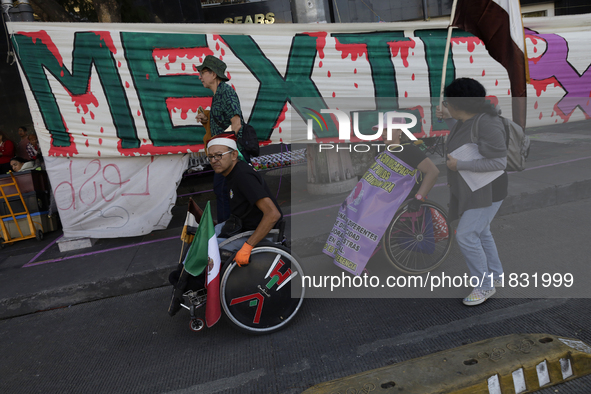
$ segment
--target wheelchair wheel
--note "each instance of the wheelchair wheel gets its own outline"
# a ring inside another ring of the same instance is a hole
[[[407,211],[408,200],[399,209],[387,229],[382,239],[383,250],[386,257],[396,268],[406,273],[416,274],[425,273],[433,270],[441,264],[449,253],[452,244],[453,232],[445,210],[437,204],[427,201],[421,204],[420,210],[415,213]]]
[[[303,270],[296,259],[286,248],[277,245],[273,246],[257,246],[252,251],[250,264],[244,267],[238,267],[236,263],[229,261],[226,265],[220,285],[220,298],[225,315],[238,329],[253,334],[264,334],[273,332],[283,328],[295,317],[303,302],[305,290],[302,285]]]

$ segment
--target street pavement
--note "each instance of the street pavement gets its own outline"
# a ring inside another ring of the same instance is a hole
[[[56,242],[61,232],[47,233],[43,241],[25,240],[0,249],[0,326],[4,358],[0,380],[4,392],[67,392],[68,384],[79,380],[79,390],[94,392],[300,392],[314,384],[498,335],[517,332],[544,332],[578,338],[590,344],[587,300],[505,298],[501,295],[478,308],[478,317],[455,298],[374,301],[350,300],[310,299],[289,328],[275,334],[257,338],[235,333],[228,323],[221,323],[204,336],[190,333],[187,323],[172,324],[166,313],[170,290],[167,284],[168,273],[178,262],[181,244],[179,238],[186,211],[184,195],[173,209],[173,219],[168,228],[142,237],[98,240],[92,248],[60,253]],[[564,255],[570,260],[589,261],[584,226],[577,226],[575,232],[566,236],[569,223],[588,217],[591,206],[585,202],[591,196],[591,135],[586,121],[554,128],[531,129],[532,148],[525,172],[509,174],[509,195],[494,222],[493,234],[508,232],[512,235],[501,242],[512,248],[499,248],[503,261],[512,261],[514,253],[539,254],[539,246],[547,248],[541,259],[543,267],[550,267]],[[325,261],[319,254],[334,221],[338,207],[346,195],[310,196],[301,187],[301,168],[294,167],[293,175],[272,169],[264,177],[274,192],[291,226],[288,230],[294,250],[307,262]],[[217,360],[200,372],[200,367],[212,362],[212,357],[186,356],[205,349],[212,337],[229,358],[248,355],[248,349],[267,347],[271,354],[247,356],[246,365],[256,365],[255,357],[264,357],[266,367],[254,368],[233,366],[231,371],[223,371],[224,361]],[[70,365],[87,362],[95,354],[111,353],[117,361],[108,367],[91,362],[89,375],[70,375],[58,373],[52,365],[44,365],[42,356]],[[179,195],[191,192],[200,205],[215,198],[211,190],[211,174],[186,176]],[[311,350],[301,349],[292,354],[281,353],[317,336],[325,348],[317,360]],[[458,275],[465,270],[456,246],[441,268]],[[445,206],[448,200],[443,170],[429,198]],[[151,376],[166,359],[170,376],[158,384]],[[170,352],[149,354],[149,346],[171,343]],[[361,339],[355,337],[356,330],[368,330],[362,321],[379,330]],[[586,389],[574,388],[572,393],[591,392],[591,380],[579,379]],[[584,248],[563,244],[558,235],[583,244]],[[524,228],[510,218],[529,214],[530,219],[523,221]],[[261,381],[261,389],[245,389],[244,384]],[[429,323],[413,320],[418,315],[433,317]],[[432,159],[443,169],[443,158],[433,154]],[[111,373],[120,374],[120,380],[104,380]],[[27,361],[43,365],[42,374],[36,375],[38,367]],[[17,390],[26,377],[29,387]],[[35,347],[22,347],[27,340]],[[575,297],[589,297],[586,292]]]
[[[168,286],[13,318],[0,320],[0,393],[142,393],[198,394],[205,393],[299,394],[313,385],[487,339],[515,333],[543,333],[577,339],[591,345],[589,298],[505,298],[503,289],[481,306],[469,308],[463,305],[459,298],[307,299],[293,322],[283,330],[269,335],[254,336],[240,332],[224,319],[212,328],[196,333],[189,330],[189,313],[182,311],[171,319],[166,312],[170,291]],[[512,272],[519,261],[548,259],[562,265],[591,254],[591,244],[586,243],[587,218],[579,213],[591,211],[591,198],[505,216],[493,222],[492,226],[506,270]],[[591,375],[538,391],[542,394],[579,394],[591,392]],[[530,228],[535,239],[526,245],[512,241]],[[539,225],[541,217],[554,221],[554,232],[545,231]],[[563,247],[551,254],[552,240]],[[449,262],[460,257],[455,249]],[[448,270],[448,261],[436,271]],[[581,363],[577,371],[588,371]],[[426,371],[411,371],[421,375]]]

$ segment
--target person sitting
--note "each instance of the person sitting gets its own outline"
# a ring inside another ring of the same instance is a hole
[[[225,133],[213,137],[208,144],[208,159],[215,173],[224,176],[228,183],[231,215],[227,221],[220,223],[215,226],[216,235],[219,243],[236,234],[248,231],[255,231],[247,238],[241,238],[224,245],[223,249],[230,252],[237,251],[234,260],[240,268],[249,264],[252,250],[257,244],[268,236],[270,231],[283,217],[280,207],[270,191],[262,176],[258,173],[248,164],[238,158],[238,150],[235,135]],[[182,296],[187,288],[199,289],[204,287],[205,279],[205,273],[197,277],[188,277],[181,263],[178,268],[170,274],[169,280],[175,288],[169,309],[169,313],[172,317],[181,307]]]
[[[11,140],[8,139],[2,130],[0,130],[0,174],[6,173],[10,170],[11,166],[10,165],[10,161],[14,154],[15,149],[14,144]]]
[[[29,161],[20,157],[15,157],[10,160],[10,164],[12,169],[12,172],[20,172],[29,170],[33,170],[37,168],[34,161]]]

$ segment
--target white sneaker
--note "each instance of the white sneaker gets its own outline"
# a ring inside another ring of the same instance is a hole
[[[490,297],[495,294],[496,290],[493,288],[489,290],[483,290],[474,288],[470,295],[463,299],[463,303],[468,306],[475,306],[483,303]]]

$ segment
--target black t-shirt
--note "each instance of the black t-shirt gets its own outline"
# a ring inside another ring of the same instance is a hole
[[[241,218],[242,222],[242,229],[246,231],[256,229],[262,219],[263,215],[262,211],[256,207],[256,202],[261,199],[267,197],[271,199],[281,214],[281,210],[274,197],[268,188],[261,175],[254,170],[250,165],[242,161],[238,161],[226,178],[228,185],[230,204],[230,210],[232,214]]]
[[[419,164],[425,159],[427,158],[426,154],[417,146],[412,143],[408,143],[406,144],[402,144],[403,148],[401,152],[394,152],[400,148],[392,147],[393,152],[389,152],[405,163],[413,168],[417,169]],[[409,194],[409,196],[414,196],[418,191],[422,182],[423,178],[423,174],[419,170],[419,175],[417,183],[416,182]]]

